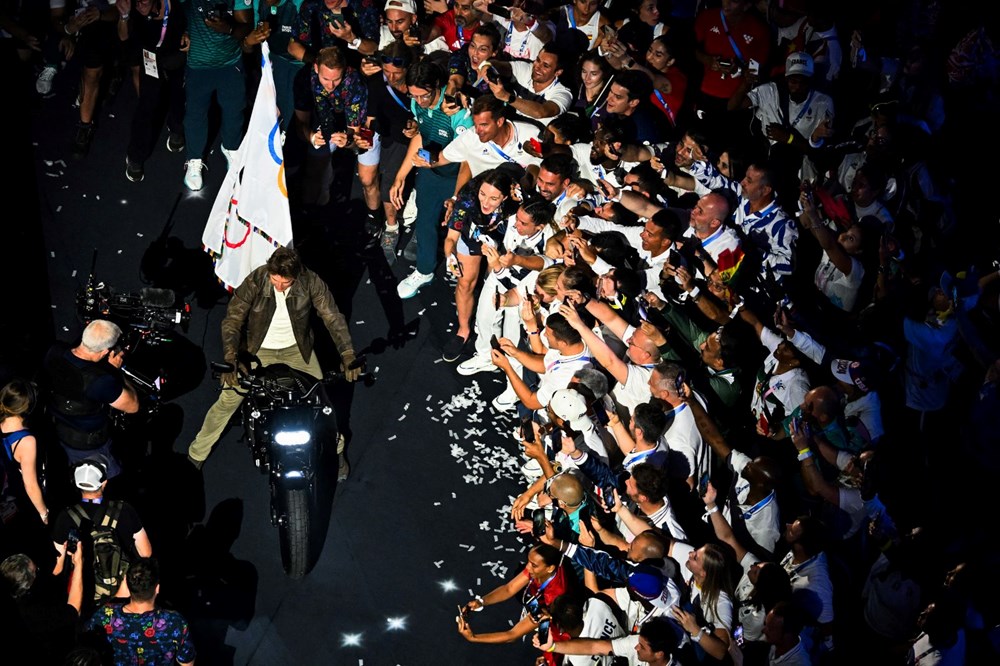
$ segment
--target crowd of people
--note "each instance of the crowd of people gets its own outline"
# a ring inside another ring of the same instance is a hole
[[[75,153],[82,157],[94,135],[93,110],[102,67],[116,58],[130,68],[139,95],[125,172],[137,182],[158,134],[149,117],[169,108],[167,148],[186,153],[184,184],[201,190],[207,137],[207,110],[214,96],[222,112],[221,144],[228,160],[239,145],[248,91],[244,66],[268,43],[296,204],[323,207],[332,197],[333,159],[353,159],[366,212],[365,246],[414,264],[396,290],[406,300],[443,273],[454,285],[456,323],[441,353],[459,374],[503,373],[506,388],[491,400],[495,412],[515,414],[526,489],[512,503],[512,523],[533,543],[524,569],[505,584],[467,603],[455,622],[469,642],[502,643],[529,638],[540,649],[539,663],[680,664],[717,661],[741,664],[990,663],[1000,658],[994,549],[978,512],[997,470],[1000,295],[996,234],[968,199],[975,170],[958,160],[952,144],[997,109],[996,26],[989,17],[930,2],[827,3],[797,0],[499,2],[426,0],[330,0],[235,2],[120,0],[113,6],[52,7],[53,29],[35,37],[13,16],[4,17],[6,32],[40,54],[38,92],[47,93],[67,57],[84,57]],[[22,429],[26,387],[3,389],[5,461],[23,512],[46,524],[50,512],[34,476],[34,440]],[[132,610],[101,607],[90,623],[111,627],[122,614],[152,611],[156,568],[131,566]],[[476,633],[479,610],[515,597],[521,599],[520,619],[504,632]],[[89,458],[75,468],[85,503],[111,465]],[[30,558],[18,556],[3,573],[25,595],[34,571]],[[121,508],[136,562],[149,562],[148,542]],[[103,403],[125,410],[129,401],[109,388]],[[211,447],[190,449],[199,467]],[[87,347],[103,358],[114,343]]]

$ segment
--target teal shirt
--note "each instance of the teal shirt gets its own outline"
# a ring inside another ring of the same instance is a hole
[[[216,2],[212,0],[181,0],[187,14],[188,32],[191,44],[187,59],[188,68],[203,69],[227,67],[241,61],[241,50],[239,41],[232,36],[216,32],[205,25],[204,21],[217,5],[224,4],[230,13],[243,10],[253,11],[253,0],[228,0],[224,2]]]
[[[450,116],[441,111],[441,107],[444,97],[444,88],[442,88],[436,105],[428,109],[424,109],[417,105],[416,101],[411,99],[411,111],[418,125],[424,147],[433,142],[437,143],[442,149],[446,146],[459,134],[465,131],[471,131],[473,124],[470,112],[466,109]],[[443,175],[457,175],[459,164],[450,164],[434,170]]]

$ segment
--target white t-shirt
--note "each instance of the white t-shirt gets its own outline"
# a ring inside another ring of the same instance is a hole
[[[791,586],[796,599],[812,619],[818,624],[825,624],[833,621],[834,616],[832,583],[830,577],[825,553],[821,553],[797,565],[792,562],[793,552],[789,551],[781,561],[782,567],[789,573]]]
[[[668,412],[669,425],[663,437],[672,453],[679,454],[670,456],[669,468],[671,476],[677,478],[685,478],[693,477],[697,481],[703,473],[709,470],[710,449],[705,443],[697,426],[692,413],[686,404],[682,404]]]
[[[503,51],[512,58],[522,60],[533,61],[544,46],[543,42],[537,37],[532,29],[528,29],[522,32],[516,30],[512,20],[494,15],[494,22],[501,27],[504,35],[504,46]]]
[[[584,368],[593,367],[592,358],[588,348],[584,345],[583,352],[569,356],[563,356],[558,350],[549,350],[545,355],[543,360],[546,372],[539,374],[539,382],[536,397],[541,405],[548,405],[555,391],[566,388],[577,371]]]
[[[700,608],[706,622],[711,623],[716,629],[722,628],[731,633],[733,624],[734,608],[732,599],[726,592],[720,592],[714,608],[710,607],[702,598],[700,588],[696,585],[691,585],[691,603]]]
[[[810,387],[808,375],[802,368],[794,368],[780,374],[773,372],[779,363],[774,354],[778,347],[785,339],[766,327],[762,329],[760,338],[763,345],[771,354],[763,361],[763,378],[759,374],[751,399],[751,412],[758,426],[762,428],[766,426],[769,432],[776,432],[781,423],[771,423],[769,416],[775,407],[774,402],[780,403],[786,417],[802,403]],[[767,382],[762,381],[766,377]]]
[[[261,344],[261,348],[274,350],[283,349],[296,345],[296,342],[287,308],[286,301],[289,291],[293,286],[281,293],[272,285],[276,305],[274,314],[264,339]]]
[[[762,633],[766,613],[763,609],[750,605],[748,601],[755,587],[749,578],[748,573],[753,565],[761,561],[757,556],[748,551],[740,562],[741,569],[743,573],[737,585],[734,593],[737,603],[737,615],[736,620],[743,628],[745,641],[755,641],[762,640]]]
[[[816,128],[825,120],[829,119],[832,123],[834,116],[834,106],[832,98],[821,92],[814,90],[810,91],[809,95],[801,104],[789,99],[788,109],[782,108],[776,82],[769,82],[750,90],[747,95],[764,130],[771,123],[787,126],[791,125],[802,137],[811,142],[811,137]],[[769,139],[772,145],[776,142]]]
[[[850,257],[851,269],[849,274],[844,274],[830,259],[825,250],[814,274],[814,283],[818,290],[827,297],[832,304],[847,313],[853,310],[864,274],[864,269],[860,261],[854,257]]]
[[[751,460],[748,456],[734,449],[731,454],[731,462],[734,472],[737,477],[736,495],[738,503],[737,509],[745,516],[745,524],[751,536],[755,542],[769,552],[773,553],[775,545],[780,537],[781,525],[779,508],[773,492],[766,498],[755,504],[748,504],[747,499],[750,489],[750,485],[741,475],[742,471]],[[732,525],[730,504],[726,502],[723,509],[723,513],[727,521]]]
[[[632,413],[637,405],[649,402],[651,395],[648,383],[653,368],[641,366],[627,362],[627,375],[625,384],[617,383],[612,390],[613,397],[620,405]]]
[[[812,662],[808,652],[806,650],[803,642],[800,638],[799,641],[795,647],[779,657],[776,654],[776,647],[772,645],[768,653],[769,666],[811,666]]]
[[[583,618],[584,626],[579,638],[587,638],[608,640],[623,637],[626,633],[619,623],[607,602],[591,598],[586,601],[583,607]],[[611,666],[613,659],[608,656],[603,657],[587,655],[565,655],[562,663],[574,666]]]
[[[844,410],[845,417],[856,417],[868,432],[870,438],[873,443],[877,442],[884,434],[884,429],[882,421],[880,399],[877,392],[872,391],[860,397],[856,400],[846,403]]]
[[[544,116],[542,120],[555,117],[565,112],[573,104],[573,93],[556,78],[543,90],[538,91],[533,87],[532,74],[533,63],[521,61],[512,61],[510,64],[515,81],[524,88],[537,94],[547,101],[555,103],[559,109],[557,113],[550,116]]]
[[[498,146],[492,142],[482,143],[474,131],[464,132],[459,135],[444,148],[442,155],[450,162],[455,163],[468,162],[473,177],[511,160],[524,167],[541,164],[541,160],[524,151],[523,146],[530,138],[537,135],[537,128],[528,124],[507,120],[513,127],[510,140],[502,146]],[[501,152],[509,158],[502,157]]]

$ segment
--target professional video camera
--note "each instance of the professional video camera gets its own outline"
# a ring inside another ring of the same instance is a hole
[[[152,373],[141,371],[130,361],[141,347],[154,348],[173,341],[173,334],[178,325],[183,332],[187,330],[190,320],[190,305],[179,300],[174,292],[168,289],[144,288],[137,292],[117,292],[109,286],[96,280],[95,273],[97,254],[95,249],[90,274],[86,285],[77,296],[78,311],[85,324],[97,319],[108,320],[118,325],[123,332],[113,350],[118,353],[129,354],[120,370],[140,393],[145,408],[141,410],[148,416],[158,410],[161,391],[166,380],[166,372],[160,367],[142,369],[153,369]]]

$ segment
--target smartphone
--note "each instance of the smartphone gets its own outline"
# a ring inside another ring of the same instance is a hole
[[[753,75],[758,75],[760,68],[760,63],[752,58],[748,62],[748,72]]]
[[[486,71],[485,75],[488,81],[495,84],[500,82],[500,75],[497,69],[492,66],[489,66]]]
[[[458,258],[457,253],[452,255],[455,259],[455,265],[457,269],[456,271],[458,277],[464,277],[464,270],[461,262]]]
[[[511,18],[511,14],[508,8],[502,6],[494,2],[492,2],[487,5],[487,12],[492,15],[501,17],[509,20]]]
[[[408,28],[407,33],[412,37],[420,39],[420,27],[418,23],[414,23]]]
[[[735,641],[738,646],[744,646],[744,630],[742,625],[738,625],[734,628],[733,637]]]
[[[707,488],[710,480],[710,475],[706,470],[702,475],[699,481],[698,486],[698,491],[700,496],[704,497],[707,492]]]
[[[573,246],[572,255],[575,263],[578,264],[582,262],[582,258],[581,253],[578,246],[575,245]]]
[[[71,529],[68,534],[67,539],[67,543],[66,552],[71,555],[75,553],[77,549],[80,539],[80,537],[78,533],[75,529]]]
[[[545,619],[540,622],[537,631],[537,635],[540,646],[547,643],[549,639],[549,634],[550,620]]]
[[[456,96],[452,95],[444,94],[443,98],[445,102],[451,105],[460,106],[460,102]]]
[[[468,613],[466,609],[465,609],[460,605],[457,606],[458,612],[458,617],[465,618],[467,617]]]
[[[335,28],[339,29],[343,27],[344,23],[344,19],[343,14],[338,13],[330,16],[330,22]]]
[[[675,379],[675,390],[679,393],[686,382],[686,372],[680,371]]]
[[[536,138],[533,137],[528,140],[530,145],[537,153],[541,154],[542,150],[542,143]]]
[[[546,521],[545,512],[539,509],[534,512],[532,516],[532,525],[533,523],[532,532],[533,536],[540,537],[544,535],[546,530]]]
[[[357,136],[363,140],[368,142],[372,142],[374,137],[374,130],[364,127],[360,127],[357,131]]]
[[[522,419],[520,427],[522,440],[526,442],[534,442],[534,435],[533,422],[532,418],[529,416]]]
[[[602,26],[602,31],[607,39],[615,39],[617,36],[617,31],[613,27],[609,25]]]
[[[615,488],[611,487],[605,487],[602,492],[602,497],[604,501],[605,506],[609,512],[614,510],[615,504]]]
[[[502,353],[504,353],[497,336],[493,335],[490,340],[490,344],[493,349]]]
[[[640,298],[638,301],[638,312],[639,316],[642,321],[648,321],[648,312],[645,300]]]
[[[430,152],[425,149],[419,149],[417,152],[417,156],[431,164],[432,161]]]
[[[362,57],[362,61],[368,64],[377,66],[381,66],[380,60],[377,55],[371,54],[373,55],[365,55]]]

